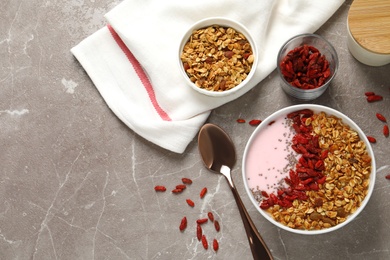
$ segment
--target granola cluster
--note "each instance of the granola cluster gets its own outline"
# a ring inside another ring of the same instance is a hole
[[[250,44],[243,34],[230,27],[223,27],[218,25],[214,25],[210,27],[194,30],[189,40],[185,45],[181,55],[181,59],[184,68],[190,80],[200,88],[212,91],[225,91],[233,88],[246,79],[251,70],[254,60],[253,52]]]
[[[267,210],[275,220],[293,229],[314,230],[318,230],[331,227],[339,224],[345,221],[349,215],[353,213],[357,210],[368,193],[369,179],[371,171],[371,157],[368,155],[365,143],[360,138],[358,133],[343,123],[341,119],[333,116],[329,116],[323,112],[313,115],[312,119],[306,121],[307,125],[311,124],[313,128],[314,133],[319,136],[319,142],[320,148],[329,150],[328,157],[324,160],[325,167],[324,174],[327,177],[325,183],[319,185],[319,191],[310,190],[305,192],[309,199],[303,201],[298,199],[293,201],[292,207],[286,208],[275,205]]]

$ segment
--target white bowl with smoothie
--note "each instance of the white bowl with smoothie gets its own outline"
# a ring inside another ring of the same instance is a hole
[[[318,105],[304,104],[284,108],[267,117],[255,130],[249,139],[244,151],[242,172],[245,188],[250,199],[260,214],[273,224],[280,228],[294,233],[312,235],[330,232],[338,229],[349,223],[364,209],[370,198],[374,188],[376,169],[374,154],[370,144],[366,136],[356,123],[340,112],[331,108]]]

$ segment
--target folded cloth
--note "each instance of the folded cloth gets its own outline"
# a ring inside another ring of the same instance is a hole
[[[114,114],[136,133],[159,146],[177,153],[182,153],[193,139],[202,125],[207,119],[211,110],[239,97],[255,86],[275,69],[277,53],[282,44],[294,35],[314,32],[331,17],[344,1],[340,0],[315,1],[309,0],[276,0],[270,1],[248,0],[244,1],[230,0],[125,0],[105,15],[108,25],[104,27],[81,42],[70,50],[83,67]],[[255,74],[248,86],[232,95],[221,98],[205,96],[188,87],[180,72],[178,57],[178,50],[181,38],[193,23],[208,17],[225,17],[237,20],[249,29],[258,47],[258,66]]]

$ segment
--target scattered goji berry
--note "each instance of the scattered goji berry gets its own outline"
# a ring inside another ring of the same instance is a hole
[[[201,190],[200,194],[200,198],[204,198],[204,196],[205,196],[207,192],[207,188],[205,187]]]
[[[179,228],[180,231],[184,231],[186,229],[187,225],[187,218],[184,216],[181,221]]]
[[[212,212],[208,212],[208,217],[211,222],[214,222],[214,216]]]
[[[183,189],[174,189],[173,188],[172,193],[179,194],[177,193],[182,193],[183,191]]]
[[[367,136],[368,141],[371,143],[376,143],[376,138],[375,138],[371,136]]]
[[[176,186],[176,189],[181,189],[182,190],[186,189],[186,185],[182,184],[180,184]]]
[[[383,129],[383,133],[385,137],[388,137],[389,135],[389,129],[388,125],[384,125]]]
[[[274,121],[272,121],[267,124],[270,126],[276,122]]]
[[[375,93],[373,92],[365,92],[365,96],[368,96],[366,97],[371,96],[375,95]]]
[[[257,126],[263,121],[256,119],[251,120],[249,123],[251,126]]]
[[[383,98],[381,95],[378,95],[374,94],[376,95],[367,96],[367,101],[371,103],[372,102],[380,101],[384,99]]]
[[[215,238],[213,241],[213,248],[215,252],[218,251],[219,247],[219,244],[217,240]]]
[[[236,120],[238,124],[239,123],[244,123],[247,121],[244,119],[240,118]]]
[[[165,192],[166,191],[166,187],[161,185],[158,185],[154,187],[155,191],[160,192]]]
[[[218,221],[216,220],[215,219],[214,224],[215,229],[218,233],[220,230],[220,225]]]
[[[188,178],[182,178],[182,182],[185,184],[192,184],[192,180]]]
[[[196,206],[195,205],[195,203],[190,199],[186,199],[187,204],[192,207]]]
[[[207,218],[199,218],[201,219],[197,219],[196,222],[198,224],[202,224],[207,222],[208,221],[210,220]]]
[[[203,231],[201,225],[199,224],[197,224],[197,228],[196,232],[198,241],[200,241],[202,238]]]
[[[207,251],[208,247],[208,243],[207,239],[205,235],[202,235],[202,240],[201,238],[202,244],[205,250],[206,249]]]
[[[386,175],[385,178],[390,180],[390,174],[388,175]]]
[[[379,120],[383,122],[387,122],[386,118],[381,114],[380,113],[376,113],[376,116]]]

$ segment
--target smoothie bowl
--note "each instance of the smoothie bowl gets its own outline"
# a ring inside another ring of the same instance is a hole
[[[252,134],[245,148],[243,159],[243,176],[245,188],[252,202],[260,213],[268,220],[278,227],[291,232],[311,235],[331,232],[344,226],[353,220],[363,209],[368,202],[373,191],[376,171],[375,159],[371,146],[362,130],[350,118],[335,110],[324,106],[303,104],[289,107],[277,111],[262,122]]]

